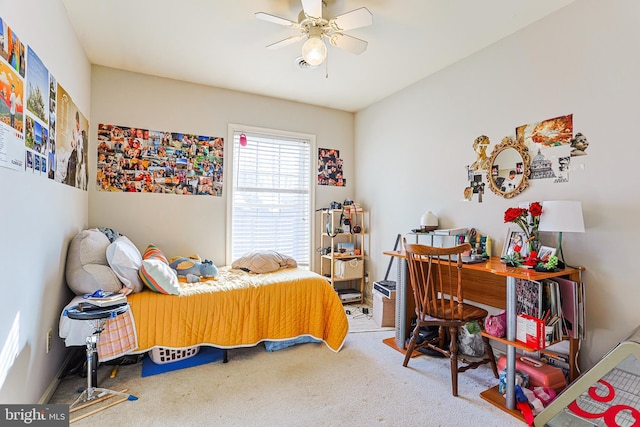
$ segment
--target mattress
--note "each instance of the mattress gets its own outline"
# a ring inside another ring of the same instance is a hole
[[[133,321],[137,345],[131,353],[142,353],[156,347],[179,349],[199,345],[208,345],[220,348],[229,348],[253,346],[263,341],[283,341],[303,337],[311,337],[323,342],[336,353],[342,348],[348,331],[348,321],[339,297],[327,280],[318,274],[301,268],[285,268],[272,273],[256,274],[227,267],[221,268],[216,279],[190,284],[181,282],[181,292],[180,296],[160,294],[146,289],[141,292],[127,296]],[[61,337],[75,335],[78,339],[83,333],[73,333],[68,325],[73,320],[65,318],[64,331],[61,320]],[[104,332],[108,332],[107,324]]]

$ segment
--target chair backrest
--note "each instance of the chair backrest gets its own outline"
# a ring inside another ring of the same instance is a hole
[[[407,244],[404,238],[403,242],[409,271],[409,276],[415,300],[417,314],[422,318],[426,315],[431,317],[449,320],[462,320],[462,304],[464,300],[462,286],[462,253],[471,249],[470,244],[466,243],[457,246],[445,248],[433,247],[421,244]],[[457,256],[455,261],[453,255]]]

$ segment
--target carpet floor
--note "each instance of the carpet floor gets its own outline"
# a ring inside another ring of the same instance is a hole
[[[265,350],[264,345],[230,350],[228,363],[216,362],[148,377],[141,377],[141,363],[120,366],[115,377],[110,379],[113,366],[101,365],[98,370],[98,383],[102,387],[120,391],[125,388],[138,397],[138,401],[126,401],[76,421],[73,426],[104,426],[119,425],[152,426],[264,426],[449,426],[462,427],[495,426],[524,426],[522,422],[482,400],[478,393],[498,384],[487,365],[459,375],[459,397],[452,397],[448,360],[421,356],[412,359],[407,368],[402,367],[403,355],[381,341],[393,336],[393,332],[383,331],[348,334],[341,352],[334,353],[322,343],[307,343],[270,353]],[[75,376],[62,380],[50,403],[71,403],[78,397],[78,390],[86,386],[86,378]],[[73,418],[94,410],[116,397],[71,414]]]

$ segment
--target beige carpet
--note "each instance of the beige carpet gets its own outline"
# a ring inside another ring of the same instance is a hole
[[[481,426],[523,426],[523,423],[481,399],[478,393],[497,384],[487,365],[460,375],[459,398],[451,396],[448,360],[422,356],[412,359],[408,368],[402,367],[403,355],[381,342],[394,334],[389,331],[363,333],[349,333],[342,351],[334,353],[323,344],[303,344],[272,353],[266,352],[263,345],[229,351],[230,363],[217,362],[145,378],[141,377],[141,364],[121,366],[115,379],[108,378],[113,367],[101,365],[98,372],[99,386],[117,390],[127,388],[140,398],[136,401],[127,401],[75,422],[73,426],[110,426],[115,425],[158,426],[430,426],[476,427]],[[75,377],[63,380],[50,403],[72,403],[78,395],[77,389],[86,385],[86,379]]]

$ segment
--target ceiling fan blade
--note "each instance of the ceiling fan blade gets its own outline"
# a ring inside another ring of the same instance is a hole
[[[282,40],[266,46],[267,48],[272,50],[281,48],[288,45],[292,44],[298,41],[306,35],[302,34],[301,34],[296,36],[292,36]]]
[[[366,50],[368,45],[368,42],[351,36],[340,33],[333,33],[329,38],[330,44],[337,47],[348,51],[355,54],[360,54]]]
[[[258,19],[277,24],[285,26],[292,26],[294,27],[298,25],[298,23],[293,21],[263,12],[258,12],[254,14]]]
[[[304,12],[308,17],[315,18],[322,18],[322,0],[301,0],[302,5]]]
[[[363,27],[373,25],[373,16],[369,10],[365,7],[362,7],[351,11],[335,17],[329,21],[329,24],[332,29],[336,31],[343,31]]]

